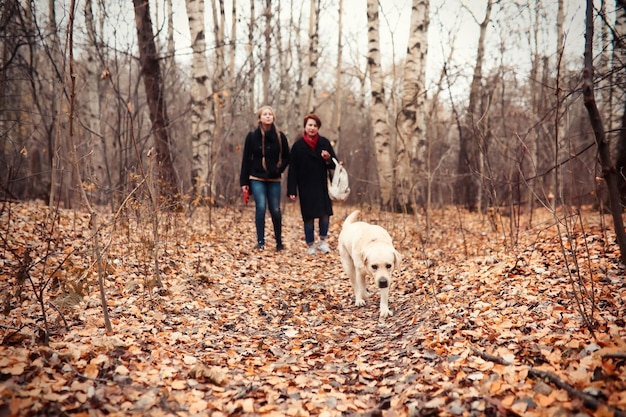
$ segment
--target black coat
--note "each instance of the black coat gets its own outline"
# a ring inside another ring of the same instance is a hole
[[[332,203],[328,195],[328,185],[329,171],[336,167],[333,161],[326,162],[321,156],[322,149],[328,151],[333,158],[337,158],[330,142],[327,138],[319,136],[315,151],[301,137],[292,145],[287,184],[287,195],[299,195],[301,212],[304,221],[333,214]]]
[[[240,186],[249,185],[251,176],[268,180],[280,180],[281,175],[284,171],[290,162],[290,151],[288,141],[285,135],[279,131],[282,144],[282,156],[280,159],[281,149],[273,126],[269,130],[265,132],[265,164],[266,168],[263,167],[263,151],[261,130],[258,128],[248,133],[245,140],[242,159],[240,177]]]

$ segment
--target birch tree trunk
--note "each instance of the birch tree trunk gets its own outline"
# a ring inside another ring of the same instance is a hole
[[[101,204],[106,201],[106,197],[109,193],[111,186],[111,180],[108,174],[106,148],[104,136],[101,130],[101,122],[100,101],[102,96],[101,87],[101,74],[97,73],[95,69],[100,68],[99,60],[97,60],[98,52],[96,47],[98,40],[97,32],[95,26],[92,7],[92,0],[86,0],[84,9],[86,29],[89,41],[86,46],[87,50],[87,64],[86,68],[87,72],[88,88],[88,118],[89,134],[92,152],[89,166],[90,168],[88,176],[90,182],[95,185],[95,191],[93,195],[95,204]]]
[[[213,110],[214,103],[212,99],[211,88],[211,77],[205,52],[206,48],[204,17],[204,0],[186,0],[186,6],[191,37],[192,57],[192,70],[193,86],[191,90],[191,119],[192,125],[191,130],[192,160],[191,175],[195,198],[209,196],[208,178],[210,162],[210,152],[214,135],[215,122]]]
[[[294,82],[295,85],[293,93],[293,101],[296,114],[300,116],[306,114],[306,111],[303,105],[303,95],[304,87],[303,89],[305,75],[303,71],[296,71]],[[300,63],[305,62],[306,52],[303,47],[299,33],[302,26],[302,13],[299,14],[297,20],[292,19],[294,14],[292,12],[291,25],[292,27],[296,28],[296,33],[294,37],[295,61],[295,65],[299,67]],[[302,126],[298,122],[297,127],[299,128]]]
[[[610,66],[610,85],[613,87],[609,89],[610,93],[610,116],[611,118],[609,126],[610,131],[614,131],[618,126],[623,126],[622,121],[623,114],[620,113],[622,109],[623,100],[620,100],[626,92],[626,86],[620,82],[626,75],[626,0],[616,0],[614,30],[608,28],[613,34],[613,40],[608,49],[612,51],[612,56],[608,65]],[[605,27],[610,26],[608,23],[602,26]],[[621,88],[614,88],[619,85]],[[603,3],[607,1],[609,0],[604,0]]]
[[[173,7],[172,0],[165,0],[166,4],[167,22],[167,39],[166,43],[167,59],[167,65],[169,69],[168,73],[178,75],[178,68],[175,55],[176,51],[174,37],[174,24]]]
[[[602,16],[601,33],[600,37],[602,46],[600,50],[599,62],[597,68],[601,78],[599,82],[600,107],[599,107],[604,119],[607,120],[606,127],[609,132],[613,130],[613,118],[611,117],[612,109],[611,103],[613,79],[610,70],[610,57],[611,45],[609,33],[609,18],[607,14],[607,0],[601,0],[599,13]]]
[[[277,102],[274,108],[277,113],[278,121],[281,128],[284,132],[293,132],[300,128],[300,119],[301,113],[298,112],[295,103],[298,92],[294,85],[294,78],[292,74],[294,67],[294,55],[293,40],[298,34],[294,24],[294,1],[289,1],[290,5],[289,10],[289,20],[287,26],[288,30],[283,30],[282,20],[278,18],[275,23],[276,27],[276,41],[278,60],[278,66],[279,88]],[[284,13],[281,0],[278,0],[277,4],[278,10]],[[283,33],[286,34],[286,41],[283,37]]]
[[[216,188],[216,179],[217,159],[215,155],[219,153],[224,139],[224,117],[223,112],[225,101],[224,93],[227,85],[226,74],[225,47],[225,15],[224,0],[218,0],[219,12],[215,6],[216,2],[212,1],[212,6],[214,25],[215,47],[215,74],[213,78],[213,104],[215,125],[214,129],[213,138],[209,151],[210,181],[210,192],[212,196],[217,195]]]
[[[391,209],[391,204],[393,177],[393,164],[391,152],[390,131],[387,118],[384,83],[381,66],[379,30],[379,9],[378,0],[367,0],[368,42],[368,65],[370,76],[372,102],[371,107],[371,121],[376,157],[378,178],[380,190],[380,198],[379,202],[382,208],[387,210]]]
[[[265,10],[264,11],[265,23],[264,36],[265,42],[264,57],[262,65],[263,65],[263,105],[269,105],[269,85],[270,71],[272,66],[271,59],[271,38],[272,26],[271,28],[272,15],[271,0],[266,0]]]
[[[49,199],[49,206],[51,210],[54,207],[57,196],[57,192],[66,187],[62,187],[63,177],[61,174],[63,170],[63,152],[64,148],[61,143],[58,133],[59,107],[58,101],[60,96],[59,91],[58,72],[53,72],[53,82],[47,84],[49,91],[45,91],[49,94],[50,100],[50,112],[52,120],[48,128],[49,153],[51,169],[51,179]],[[48,30],[52,37],[50,48],[50,52],[52,63],[59,62],[60,53],[59,48],[60,42],[56,22],[56,9],[55,0],[48,0]]]
[[[624,80],[626,76],[626,68],[625,64],[626,56],[626,4],[622,3],[616,7],[615,33],[620,35],[614,38],[612,47],[613,51],[612,68],[612,85],[616,91],[615,96],[624,94],[624,88],[616,89],[617,84],[617,80]],[[626,204],[626,101],[624,101],[621,107],[622,113],[620,122],[613,123],[616,126],[621,126],[617,139],[616,167],[618,175],[618,186],[622,204]],[[611,118],[616,117],[612,115],[617,113],[617,104],[616,109],[611,112]]]
[[[276,19],[275,23],[276,27],[275,33],[276,35],[276,40],[275,45],[277,48],[278,63],[277,68],[279,80],[279,85],[278,96],[275,100],[272,106],[276,113],[282,116],[281,119],[282,121],[285,114],[282,109],[286,109],[286,104],[288,97],[291,93],[288,80],[289,75],[288,72],[288,63],[289,51],[284,51],[282,47],[283,43],[281,21],[281,19]],[[277,10],[285,11],[282,8],[282,2],[279,0],[277,2]],[[284,130],[285,126],[284,123],[281,121],[280,124]],[[286,131],[289,132],[288,128]]]
[[[563,49],[564,35],[563,31],[564,17],[564,0],[558,0],[558,6],[556,27],[557,35],[557,60],[555,106],[555,121],[554,144],[554,181],[552,207],[555,208],[558,202],[562,202],[562,194],[560,177],[561,173],[560,164],[560,157],[562,145],[563,117],[562,94],[560,86],[561,72],[562,67],[561,62],[563,58]]]
[[[337,49],[336,79],[335,92],[335,98],[332,125],[333,132],[336,139],[334,147],[337,149],[341,138],[341,111],[343,94],[342,96],[342,62],[343,46],[342,42],[343,30],[343,0],[339,0],[338,11],[338,26]]]
[[[531,59],[531,66],[529,76],[529,80],[538,79],[539,69],[538,37],[539,29],[539,9],[538,0],[534,0],[534,14],[530,23],[529,34],[529,44]],[[526,146],[528,155],[527,160],[522,161],[522,172],[525,177],[530,177],[535,178],[537,174],[537,158],[536,151],[538,144],[540,127],[535,127],[534,132],[534,136],[529,136],[530,140],[522,146]],[[524,191],[524,198],[527,202],[528,220],[529,227],[532,222],[532,215],[535,204],[535,200],[534,196],[537,192],[536,185],[536,180],[529,183]],[[535,119],[537,119],[539,104],[540,102],[538,98],[539,88],[530,90],[530,101]]]
[[[426,144],[425,107],[426,93],[425,84],[426,62],[428,48],[429,0],[413,0],[406,60],[404,68],[404,74],[402,92],[402,106],[399,115],[399,122],[400,128],[396,148],[396,158],[397,164],[394,179],[394,185],[396,204],[400,210],[410,210],[409,206],[415,201],[417,188],[416,179],[422,177],[419,173],[424,171],[424,159]]]
[[[255,96],[255,88],[254,88],[256,80],[255,73],[255,66],[254,53],[256,20],[255,7],[255,0],[250,0],[250,19],[248,25],[248,40],[246,48],[247,56],[247,97],[249,98],[248,105],[248,113],[252,116],[255,112],[256,101]]]
[[[309,46],[308,55],[307,78],[304,97],[304,113],[314,112],[316,105],[314,101],[315,93],[315,79],[318,71],[317,64],[319,56],[318,48],[319,40],[319,24],[320,0],[310,0],[309,33]]]
[[[232,114],[232,107],[235,84],[236,65],[235,60],[237,48],[236,49],[237,41],[237,0],[232,0],[231,19],[231,26],[229,48],[227,79],[227,86],[228,96],[225,98],[227,102],[226,108],[231,109]]]

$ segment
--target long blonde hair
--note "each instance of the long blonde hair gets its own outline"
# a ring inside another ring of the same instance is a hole
[[[278,141],[279,147],[279,156],[277,168],[282,162],[282,139],[280,135],[280,132],[277,126],[276,120],[276,116],[273,108],[268,105],[264,105],[258,109],[257,114],[258,127],[261,132],[262,138],[262,147],[263,157],[262,161],[263,167],[267,170],[265,159],[265,131],[263,128],[260,118],[264,110],[268,110],[272,113],[273,117],[273,127]]]

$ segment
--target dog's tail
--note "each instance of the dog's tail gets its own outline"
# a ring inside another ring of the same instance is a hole
[[[343,225],[354,223],[357,219],[360,213],[360,210],[354,210],[344,221]]]

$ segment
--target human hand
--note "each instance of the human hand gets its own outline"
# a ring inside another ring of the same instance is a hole
[[[291,201],[295,201],[296,200],[296,196],[294,195],[289,195],[289,197]]]
[[[327,161],[330,160],[331,156],[329,152],[325,150],[322,150],[321,155],[322,158]]]

